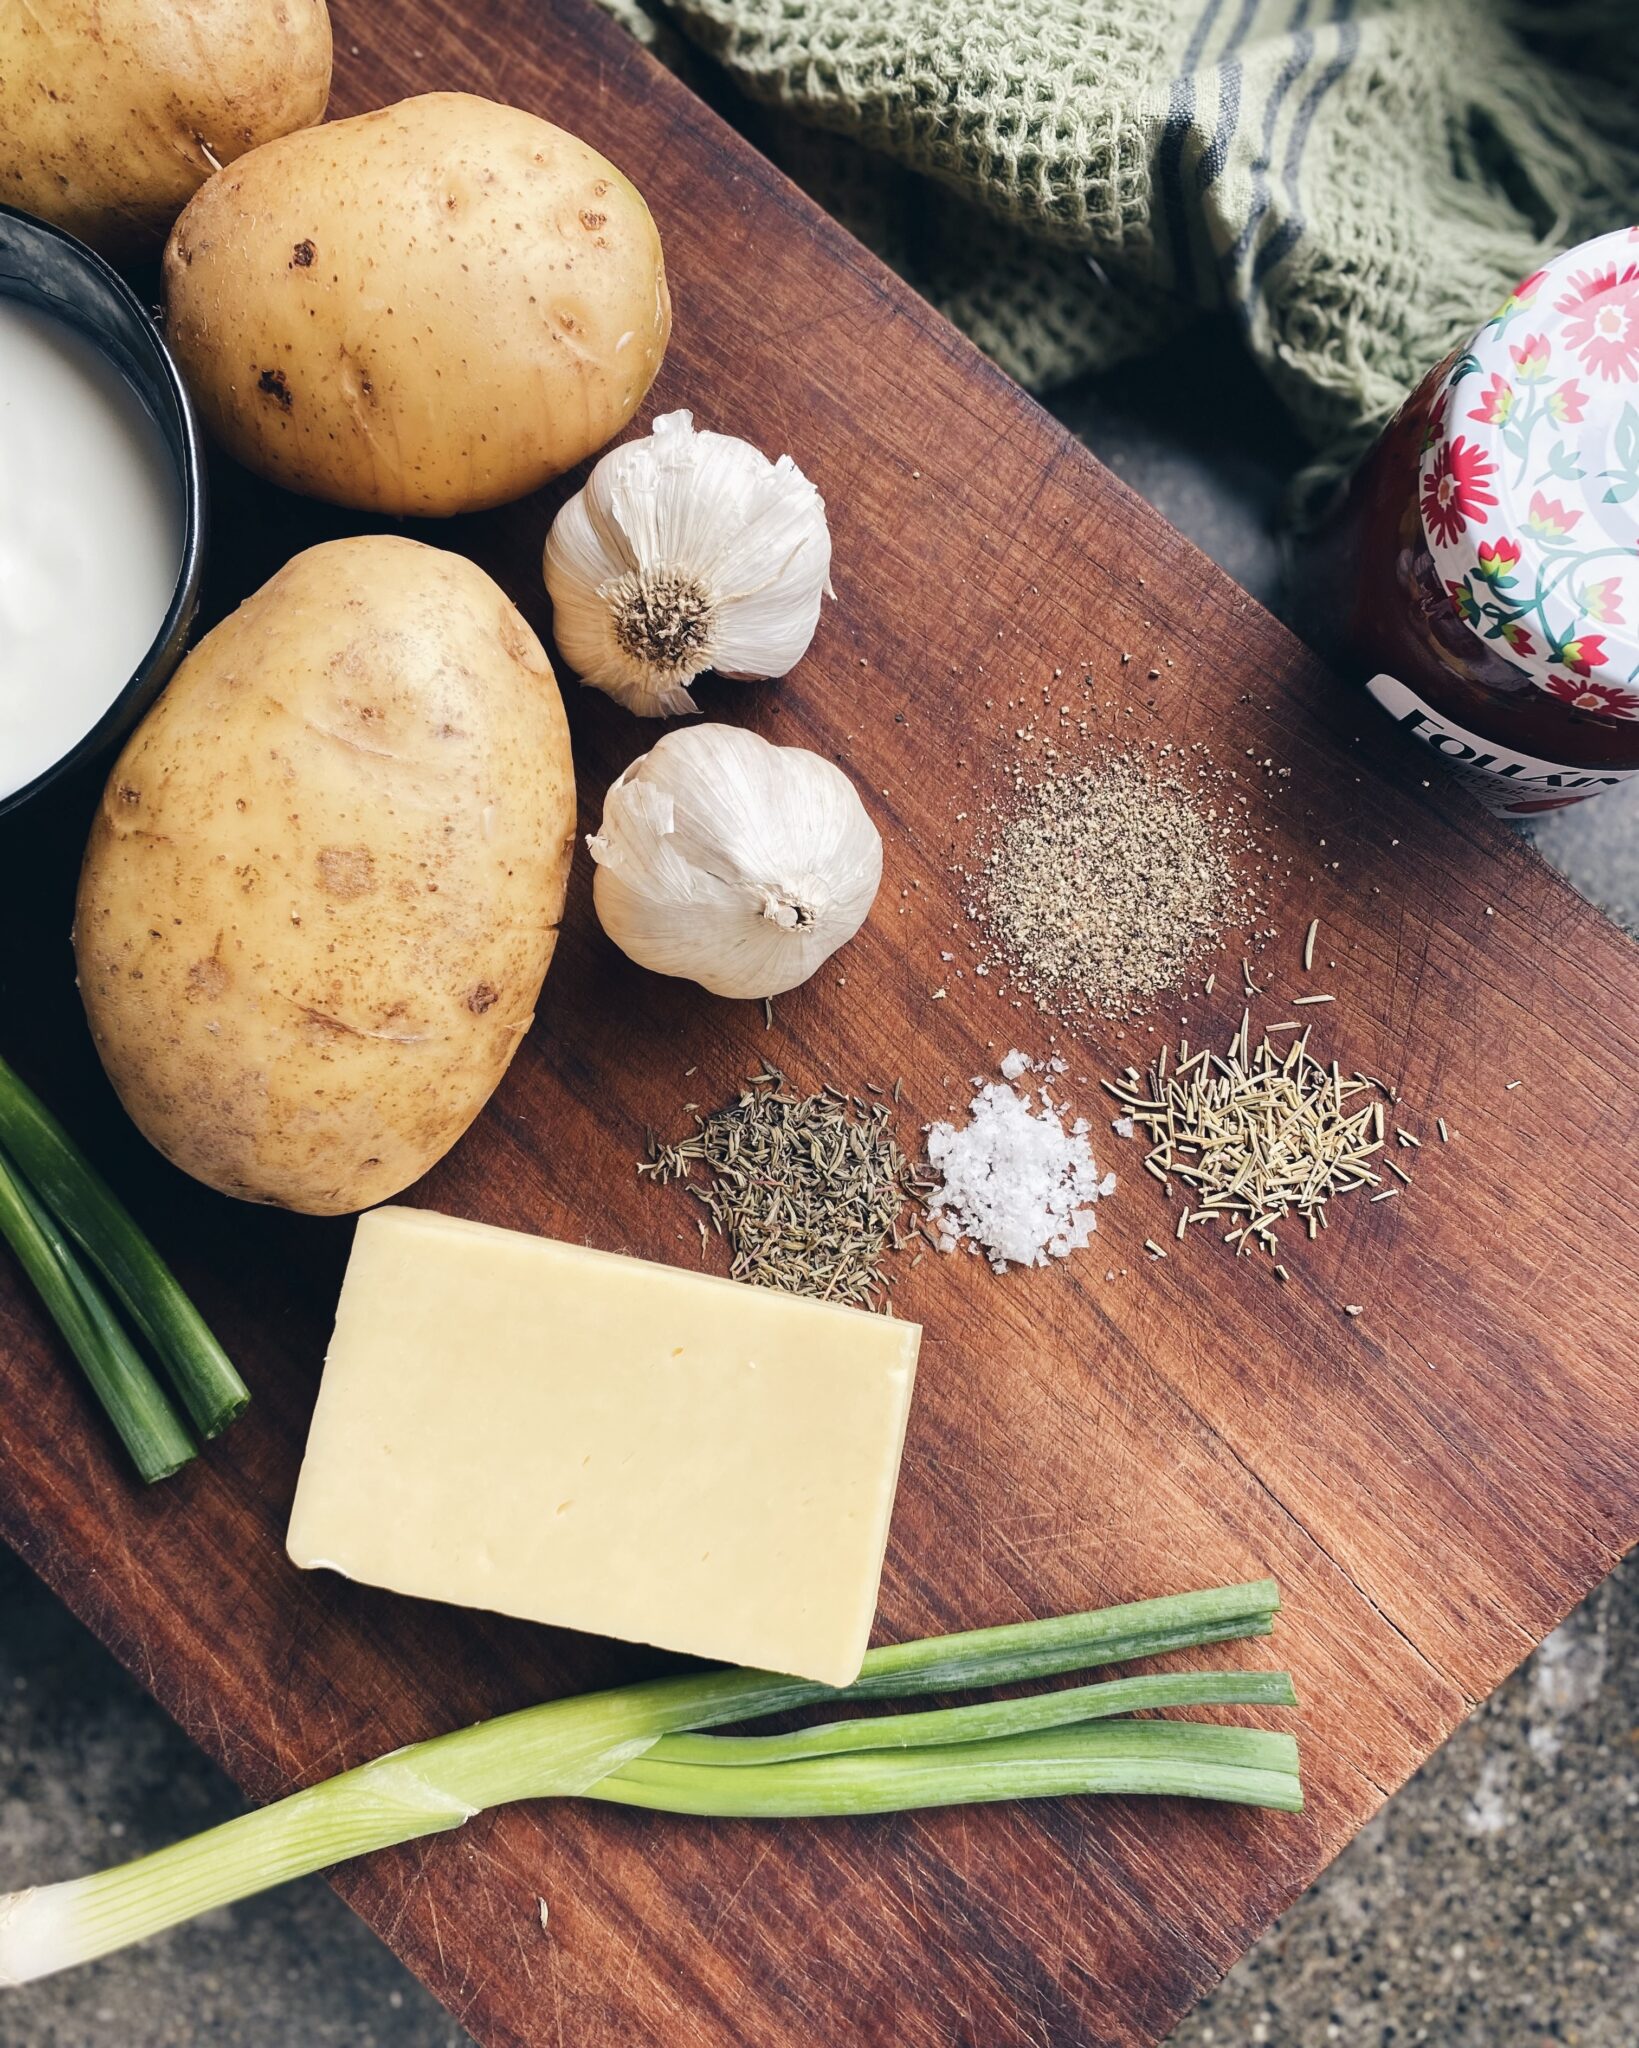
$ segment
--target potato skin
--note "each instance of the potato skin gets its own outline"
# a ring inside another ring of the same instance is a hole
[[[638,191],[589,145],[526,112],[466,94],[431,94],[269,144],[210,180],[173,228],[164,261],[169,338],[209,428],[235,458],[286,487],[358,509],[401,515],[446,515],[489,507],[526,494],[604,445],[628,422],[654,379],[670,334],[670,310],[658,233]]]
[[[400,537],[335,540],[300,553],[189,655],[115,764],[91,832],[79,885],[74,938],[81,992],[99,1055],[134,1122],[176,1166],[230,1195],[320,1215],[377,1204],[415,1180],[457,1141],[499,1081],[530,1022],[560,922],[574,839],[575,796],[567,728],[552,669],[535,635],[488,575],[466,559]]]
[[[332,43],[326,0],[6,0],[0,7],[0,201],[58,224],[118,262],[156,252],[182,208],[215,169],[267,141],[321,120],[330,94]]]

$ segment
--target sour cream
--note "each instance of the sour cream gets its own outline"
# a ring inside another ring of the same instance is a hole
[[[0,294],[0,797],[12,793],[55,764],[92,730],[138,669],[163,624],[176,588],[184,549],[184,508],[179,479],[158,426],[118,369],[87,337],[65,322]]]

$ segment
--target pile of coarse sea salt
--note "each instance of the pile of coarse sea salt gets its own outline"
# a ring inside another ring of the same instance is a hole
[[[965,1241],[1000,1273],[1011,1264],[1040,1267],[1087,1245],[1096,1227],[1094,1204],[1116,1188],[1114,1173],[1099,1174],[1089,1145],[1089,1121],[1078,1117],[1065,1124],[1070,1112],[1052,1099],[1046,1080],[1038,1086],[1039,1106],[1032,1107],[1032,1091],[1011,1086],[1030,1073],[1057,1077],[1067,1070],[1062,1058],[1037,1063],[1015,1048],[1001,1062],[1002,1083],[984,1083],[976,1076],[969,1120],[962,1128],[943,1121],[928,1128],[927,1153],[943,1184],[927,1203],[940,1251],[951,1252]]]

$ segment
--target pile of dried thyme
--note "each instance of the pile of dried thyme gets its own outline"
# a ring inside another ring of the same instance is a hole
[[[872,1101],[829,1086],[800,1097],[777,1069],[767,1066],[749,1078],[735,1104],[703,1116],[696,1111],[694,1135],[666,1144],[651,1130],[639,1172],[662,1183],[681,1180],[706,1211],[704,1220],[730,1245],[732,1277],[779,1290],[866,1308],[884,1308],[893,1281],[880,1270],[886,1252],[903,1249],[918,1233],[900,1228],[906,1206],[929,1192],[893,1135],[893,1111],[900,1085],[869,1084]]]
[[[1266,1033],[1252,1048],[1250,1012],[1246,1012],[1225,1056],[1181,1042],[1171,1068],[1166,1047],[1144,1077],[1130,1066],[1123,1081],[1102,1083],[1150,1140],[1145,1168],[1172,1195],[1174,1181],[1182,1183],[1186,1198],[1175,1236],[1198,1224],[1233,1225],[1223,1236],[1240,1253],[1260,1247],[1278,1256],[1277,1223],[1294,1214],[1313,1239],[1326,1224],[1326,1203],[1333,1197],[1381,1182],[1369,1162],[1385,1151],[1384,1099],[1394,1099],[1386,1085],[1363,1072],[1345,1076],[1335,1061],[1326,1066],[1309,1053],[1309,1031],[1277,1045]],[[1384,1200],[1397,1191],[1389,1189],[1371,1199]],[[1386,1161],[1402,1181],[1410,1177]],[[1288,1277],[1276,1259],[1276,1277]]]

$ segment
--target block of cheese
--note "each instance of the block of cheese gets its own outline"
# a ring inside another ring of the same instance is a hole
[[[915,1324],[414,1209],[383,1207],[359,1219],[288,1530],[293,1561],[397,1591],[842,1685],[858,1675],[872,1623],[920,1341]]]

